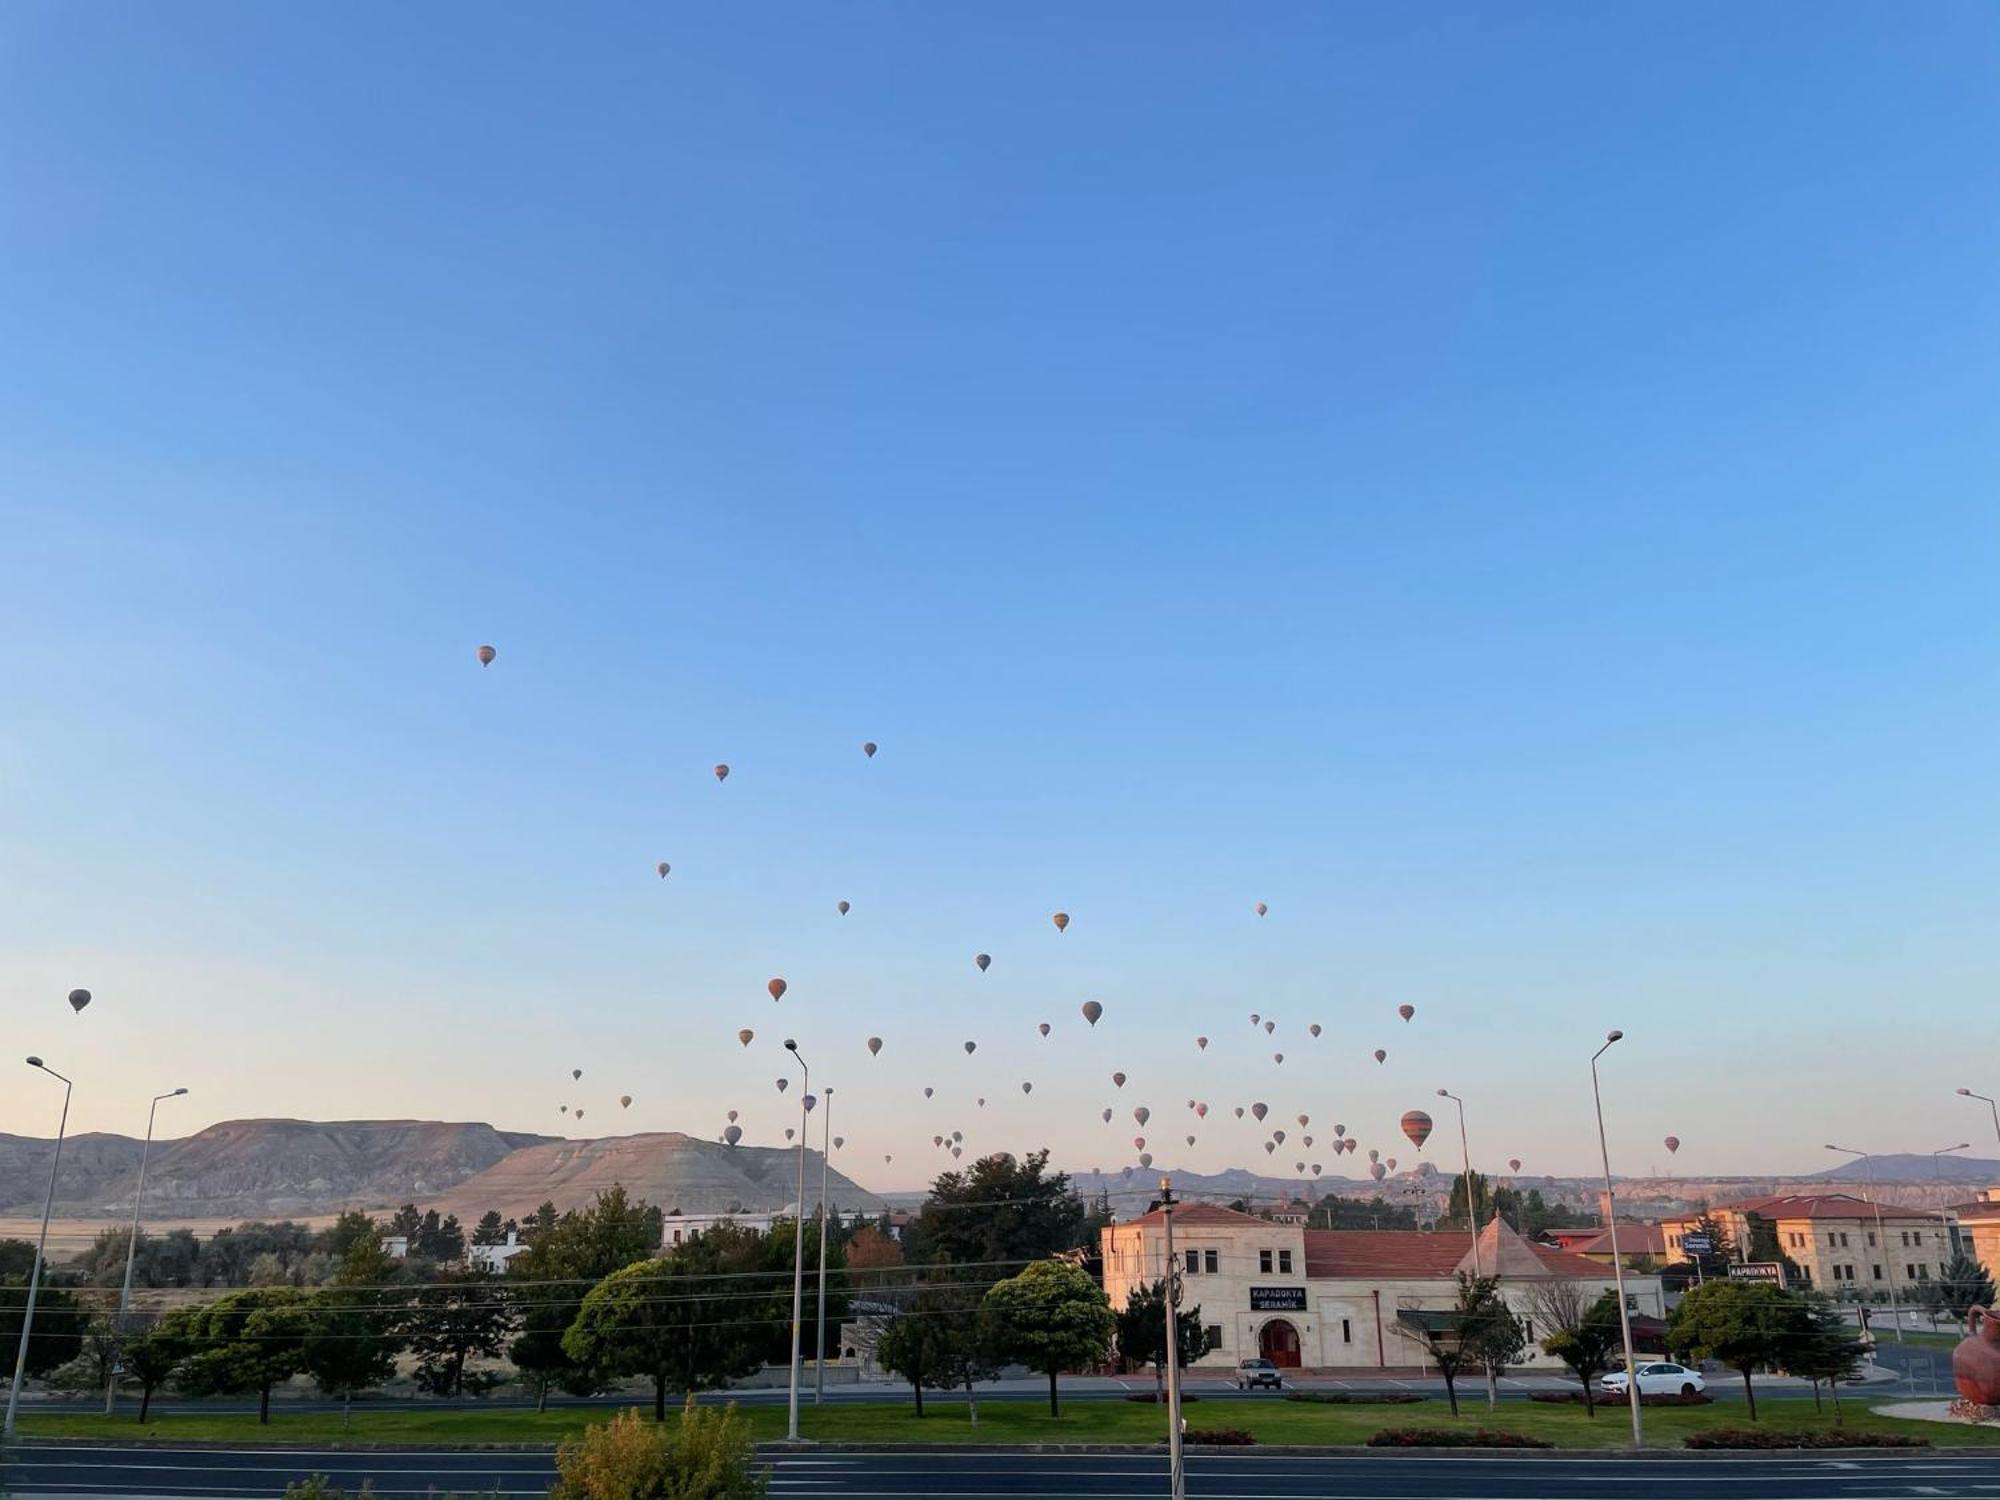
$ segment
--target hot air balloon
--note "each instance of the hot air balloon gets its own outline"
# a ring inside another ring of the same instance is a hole
[[[1274,1034],[1276,1021],[1267,1019],[1262,1025],[1267,1035]]]
[[[620,1096],[620,1103],[622,1108],[630,1109],[633,1097],[628,1094]]]
[[[584,1116],[584,1109],[581,1107],[577,1107],[574,1111],[575,1118],[580,1119]]]
[[[1111,1077],[1115,1087],[1122,1089],[1126,1079],[1126,1075],[1121,1071],[1119,1072],[1114,1072]]]
[[[1146,1125],[1150,1118],[1150,1109],[1144,1105],[1136,1107],[1133,1111],[1134,1118],[1140,1126]]]
[[[1344,1124],[1336,1123],[1333,1128],[1336,1137],[1344,1137],[1346,1134]]]
[[[1081,1012],[1087,1023],[1094,1027],[1103,1013],[1103,1005],[1094,1000],[1084,1002],[1081,1008]]]
[[[1239,1119],[1243,1117],[1245,1113],[1245,1109],[1241,1106],[1237,1106],[1234,1110],[1235,1117]]]
[[[989,954],[981,953],[976,955],[974,961],[976,966],[982,973],[990,967],[991,959]]]
[[[844,916],[851,910],[850,903],[844,899],[836,901],[836,907],[837,913]]]
[[[1521,1159],[1509,1159],[1508,1165],[1510,1172],[1517,1173],[1521,1170]]]
[[[1151,1153],[1141,1153],[1140,1162],[1142,1168],[1150,1168],[1154,1159]]]
[[[1269,1109],[1263,1102],[1255,1102],[1250,1108],[1252,1116],[1260,1123],[1265,1119]]]
[[[742,1045],[747,1048],[754,1038],[754,1031],[748,1028],[738,1030],[737,1037]]]
[[[1254,1027],[1261,1023],[1262,1018],[1260,1014],[1254,1012],[1250,1014],[1250,1022]]]
[[[815,1108],[817,1101],[817,1097],[809,1092],[802,1097],[802,1105],[803,1111],[809,1113]]]
[[[1052,914],[1052,921],[1057,930],[1061,932],[1065,930],[1069,924],[1070,918],[1066,912],[1059,911]]]
[[[1377,1162],[1380,1158],[1380,1152],[1376,1149],[1371,1149],[1367,1152],[1370,1162]]]
[[[951,1149],[951,1155],[956,1159],[962,1158],[962,1147],[955,1145]]]
[[[1370,1176],[1377,1182],[1381,1181],[1387,1176],[1386,1168],[1378,1162],[1370,1166]]]
[[[1397,1006],[1397,1013],[1405,1022],[1409,1022],[1415,1014],[1415,1006],[1406,1003]]]
[[[1208,1111],[1208,1105],[1204,1102],[1196,1104],[1195,1111],[1198,1118],[1205,1118]]]
[[[833,1147],[837,1150],[843,1148],[845,1142],[843,1136],[837,1136],[833,1138]]]
[[[656,866],[657,873],[661,879],[665,879],[670,873],[670,864],[665,861],[660,861]]]
[[[1135,1150],[1144,1150],[1146,1143],[1144,1136],[1135,1136],[1133,1143]]]
[[[1315,1022],[1310,1024],[1308,1028],[1309,1035],[1316,1039],[1322,1034],[1322,1028],[1320,1024]]]
[[[954,1130],[951,1134],[951,1139],[955,1142],[963,1142],[963,1132]]]
[[[1196,1044],[1199,1050],[1205,1051],[1208,1045],[1209,1039],[1205,1036],[1198,1036],[1196,1039]]]
[[[944,1144],[944,1137],[941,1135],[934,1135],[933,1139],[934,1147],[941,1148]]]
[[[1267,904],[1259,900],[1254,907],[1255,913],[1260,917],[1266,916],[1268,909]]]
[[[1309,1125],[1309,1115],[1302,1113],[1296,1117],[1297,1122],[1302,1128]]]
[[[1275,1141],[1265,1141],[1264,1148],[1267,1154],[1274,1154],[1276,1147]]]
[[[730,767],[725,763],[717,763],[713,768],[713,773],[718,782],[726,781],[730,773]]]
[[[1386,1159],[1386,1165],[1389,1170],[1394,1171],[1397,1166],[1397,1160],[1393,1156]],[[1430,1164],[1426,1163],[1425,1162],[1424,1166],[1428,1168]]]
[[[489,644],[483,644],[477,647],[475,655],[483,667],[490,666],[497,655],[495,648]]]
[[[862,748],[866,757],[873,758],[877,751],[878,747],[876,743],[872,742],[864,742]]]
[[[1670,1154],[1677,1153],[1680,1143],[1677,1136],[1667,1136],[1663,1143]]]
[[[783,978],[773,978],[767,982],[767,990],[775,1002],[781,1000],[789,987]]]
[[[78,1014],[91,1003],[92,995],[89,990],[80,988],[71,990],[67,997],[74,1013]]]
[[[1045,1037],[1049,1035],[1052,1028],[1050,1023],[1046,1022],[1038,1023],[1038,1031],[1041,1036]]]
[[[933,1098],[934,1089],[928,1086],[923,1089],[924,1098],[928,1099]]]
[[[1373,1053],[1374,1059],[1379,1064],[1385,1063],[1387,1054],[1386,1050],[1377,1048]]]
[[[786,1091],[789,1086],[789,1079],[781,1076],[775,1080],[776,1087],[781,1093]]]
[[[1024,1081],[1021,1085],[1021,1090],[1025,1096],[1032,1093],[1032,1082],[1028,1081]]]
[[[737,1121],[739,1117],[739,1111],[732,1109],[727,1112],[727,1118],[729,1122],[733,1123]]]
[[[1322,1166],[1320,1163],[1314,1163],[1311,1168],[1312,1174],[1316,1177],[1322,1174]]]
[[[1401,1130],[1420,1151],[1433,1130],[1433,1121],[1428,1114],[1420,1110],[1410,1110],[1403,1114],[1400,1121]]]
[[[784,1131],[784,1138],[788,1141],[795,1139],[795,1128],[787,1127]]]
[[[1102,1121],[1107,1124],[1113,1119],[1114,1111],[1107,1107],[1102,1112]]]
[[[885,1154],[883,1159],[886,1165],[893,1163],[893,1154]]]
[[[1281,1145],[1286,1138],[1286,1132],[1282,1129],[1275,1129],[1272,1134],[1272,1139]]]
[[[733,1147],[740,1141],[743,1133],[740,1126],[731,1123],[724,1131],[723,1137],[726,1144]]]
[[[580,1068],[573,1068],[572,1073],[573,1082],[581,1079],[582,1071]]]
[[[1196,1142],[1196,1137],[1191,1134],[1185,1137],[1186,1143],[1191,1148]]]
[[[1273,1053],[1274,1064],[1281,1065],[1284,1060],[1284,1056],[1283,1052]]]
[[[972,1055],[976,1050],[976,1042],[969,1040],[963,1043],[963,1049],[967,1055]]]
[[[568,1106],[566,1105],[559,1105],[559,1113],[566,1115],[568,1114]]]

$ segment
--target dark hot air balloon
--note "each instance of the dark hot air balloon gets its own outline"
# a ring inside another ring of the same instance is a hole
[[[879,1054],[883,1044],[882,1039],[878,1036],[872,1036],[867,1039],[866,1046],[872,1057]]]
[[[620,1096],[620,1103],[622,1108],[630,1109],[633,1097],[628,1094]]]
[[[846,899],[837,900],[836,907],[837,913],[844,916],[851,910],[850,904]]]
[[[963,1049],[967,1055],[972,1055],[976,1050],[976,1042],[969,1040],[963,1043]]]
[[[1509,1159],[1508,1165],[1510,1172],[1517,1173],[1521,1170],[1522,1165],[1521,1160],[1517,1159]]]
[[[1255,1119],[1261,1123],[1265,1119],[1268,1112],[1268,1106],[1261,1102],[1256,1102],[1250,1107],[1251,1113]]]
[[[1198,1036],[1196,1039],[1196,1044],[1199,1050],[1205,1051],[1208,1045],[1209,1039],[1205,1036]]]
[[[1100,1002],[1093,1000],[1084,1002],[1081,1008],[1081,1012],[1087,1023],[1094,1027],[1103,1014],[1103,1007]]]
[[[742,1045],[747,1048],[754,1038],[754,1031],[748,1028],[738,1030],[737,1037]]]
[[[1415,1013],[1415,1006],[1406,1003],[1397,1006],[1397,1013],[1406,1022],[1410,1021]]]
[[[1052,915],[1052,921],[1059,932],[1065,931],[1071,920],[1066,912],[1058,911]]]
[[[878,747],[876,743],[872,742],[864,742],[862,747],[865,756],[872,759],[877,752]]]
[[[1260,901],[1255,904],[1254,910],[1259,917],[1266,916],[1268,909],[1266,903]]]
[[[767,982],[767,990],[774,1001],[779,1001],[787,991],[788,986],[785,980],[781,978],[773,978]]]
[[[86,989],[79,988],[71,990],[67,997],[74,1013],[80,1014],[92,1001],[92,993]]]
[[[1032,1094],[1032,1082],[1028,1081],[1024,1081],[1021,1085],[1021,1090],[1024,1095]]]
[[[723,1137],[726,1144],[733,1147],[740,1141],[743,1133],[740,1126],[731,1123],[724,1131]]]
[[[775,1080],[776,1087],[781,1093],[786,1091],[789,1086],[789,1079],[781,1076]]]
[[[1309,1035],[1316,1039],[1322,1034],[1322,1028],[1320,1024],[1315,1022],[1310,1024],[1308,1028]]]
[[[727,1112],[727,1120],[732,1123],[736,1122],[739,1118],[739,1111],[732,1109]]]
[[[1410,1110],[1403,1114],[1400,1121],[1401,1130],[1420,1151],[1434,1128],[1432,1118],[1426,1113],[1420,1110]]]
[[[1102,1112],[1102,1118],[1103,1122],[1108,1123],[1112,1120],[1114,1112],[1111,1108],[1105,1108]]]
[[[1677,1153],[1680,1144],[1678,1136],[1671,1136],[1666,1137],[1663,1143],[1670,1154]]]
[[[1133,1112],[1136,1122],[1142,1127],[1146,1125],[1150,1118],[1150,1109],[1143,1105],[1134,1108]]]
[[[1373,1052],[1374,1060],[1379,1064],[1385,1063],[1387,1054],[1386,1050],[1378,1048]]]
[[[933,1097],[934,1091],[932,1087],[927,1086],[923,1090],[923,1095],[927,1100]]]
[[[725,763],[717,763],[713,768],[713,773],[718,782],[726,781],[730,773],[730,767]]]
[[[482,644],[476,650],[476,656],[483,667],[491,665],[497,655],[495,648],[489,644]]]
[[[1115,1087],[1122,1089],[1126,1079],[1126,1074],[1121,1071],[1112,1073],[1111,1078]]]
[[[665,861],[660,861],[656,867],[658,875],[661,879],[665,879],[670,873],[671,868],[669,863]]]
[[[580,1080],[583,1071],[579,1068],[573,1068],[572,1073],[573,1081]]]
[[[1051,1024],[1047,1022],[1042,1022],[1038,1024],[1038,1032],[1043,1037],[1047,1037],[1051,1031]]]
[[[1387,1176],[1387,1170],[1379,1161],[1370,1166],[1370,1175],[1375,1181],[1380,1182]]]
[[[981,972],[985,972],[990,966],[991,958],[989,954],[981,953],[976,955],[974,961],[976,966]]]
[[[1135,1150],[1144,1150],[1146,1143],[1144,1136],[1135,1136],[1133,1143]]]

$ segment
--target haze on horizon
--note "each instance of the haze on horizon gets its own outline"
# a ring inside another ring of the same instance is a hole
[[[913,1187],[940,1167],[932,1133],[1117,1170],[1145,1103],[1162,1164],[1287,1172],[1231,1108],[1257,1099],[1413,1161],[1394,1124],[1412,1106],[1439,1114],[1428,1160],[1456,1164],[1440,1084],[1468,1098],[1476,1165],[1573,1175],[1594,1165],[1587,1059],[1609,1025],[1628,1034],[1605,1064],[1614,1168],[1703,1175],[1826,1168],[1825,1140],[1888,1152],[1992,1140],[1955,1085],[2000,1092],[1991,1066],[2000,850],[1994,603],[2000,24],[1986,7],[1778,9],[1753,33],[1727,7],[1335,9],[1252,18],[1191,5],[1103,6],[1048,24],[889,5],[822,13],[592,11],[561,26],[454,4],[399,16],[394,45],[347,13],[16,5],[0,74],[0,1031],[77,1079],[72,1129],[141,1132],[150,1095],[183,1084],[161,1133],[255,1115],[472,1119],[540,1133],[719,1132],[732,1106],[760,1144],[797,1119],[778,1041],[792,1034],[833,1094],[842,1168],[870,1187]],[[49,1135],[59,1091],[8,1062],[0,1131]]]

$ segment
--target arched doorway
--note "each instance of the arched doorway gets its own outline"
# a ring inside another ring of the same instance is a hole
[[[1298,1329],[1286,1319],[1271,1319],[1263,1325],[1259,1334],[1259,1346],[1261,1355],[1280,1368],[1298,1368],[1301,1364],[1301,1344]]]

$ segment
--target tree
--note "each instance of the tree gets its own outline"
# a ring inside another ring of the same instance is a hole
[[[984,1300],[995,1321],[999,1351],[1048,1376],[1052,1417],[1059,1417],[1058,1375],[1100,1363],[1108,1356],[1116,1324],[1102,1287],[1078,1266],[1062,1261],[1042,1260],[1015,1276],[991,1286]]]
[[[580,1311],[586,1291],[611,1273],[655,1254],[660,1246],[660,1214],[654,1207],[628,1197],[621,1185],[599,1194],[590,1207],[557,1217],[551,1203],[531,1221],[527,1249],[508,1265],[508,1285],[520,1332],[508,1349],[509,1359],[536,1385],[538,1408],[544,1410],[551,1385],[580,1396],[602,1388],[599,1373],[571,1358],[562,1340]]]
[[[46,1376],[77,1357],[83,1350],[89,1315],[72,1292],[49,1283],[47,1266],[36,1296],[34,1318],[26,1355],[26,1374],[37,1377]],[[32,1271],[32,1245],[29,1268],[0,1285],[0,1347],[10,1360],[18,1350],[28,1299],[28,1284]]]
[[[1319,1200],[1308,1216],[1308,1227],[1319,1229],[1388,1229],[1415,1230],[1419,1226],[1414,1210],[1406,1206],[1390,1205],[1379,1195],[1367,1201],[1330,1196]]]
[[[580,1437],[563,1441],[556,1454],[558,1480],[550,1492],[551,1500],[636,1500],[653,1496],[663,1500],[758,1500],[767,1493],[768,1479],[758,1461],[748,1422],[733,1405],[721,1408],[697,1406],[691,1397],[675,1427],[642,1424],[634,1412],[623,1412],[608,1423],[592,1424]]]
[[[1977,1259],[1961,1250],[1954,1253],[1937,1281],[1922,1283],[1918,1294],[1933,1318],[1947,1316],[1961,1323],[1972,1307],[1993,1305],[1995,1294],[1993,1278]]]
[[[1048,1152],[1038,1151],[1020,1160],[1006,1153],[980,1159],[968,1170],[940,1174],[909,1231],[908,1250],[913,1261],[993,1268],[995,1273],[1080,1247],[1086,1211],[1065,1173],[1047,1174]]]
[[[1136,1364],[1150,1364],[1155,1372],[1156,1396],[1161,1394],[1167,1353],[1165,1321],[1166,1295],[1164,1280],[1157,1280],[1150,1285],[1134,1285],[1124,1308],[1115,1313],[1117,1349],[1122,1358]],[[1175,1350],[1177,1367],[1184,1369],[1207,1351],[1206,1334],[1198,1305],[1175,1315]]]
[[[1867,1346],[1845,1319],[1834,1302],[1823,1294],[1811,1293],[1792,1297],[1796,1305],[1783,1366],[1789,1374],[1812,1381],[1816,1410],[1820,1408],[1820,1385],[1825,1381],[1833,1398],[1836,1426],[1841,1422],[1839,1383],[1855,1379]]]
[[[1459,1332],[1461,1347],[1486,1373],[1489,1407],[1497,1406],[1497,1379],[1508,1365],[1518,1360],[1527,1345],[1527,1331],[1504,1299],[1498,1277],[1462,1277],[1458,1310],[1460,1315]]]
[[[497,1209],[489,1209],[478,1221],[471,1235],[471,1243],[476,1246],[500,1245],[505,1243],[505,1230],[502,1217]]]
[[[1535,1284],[1528,1295],[1532,1316],[1550,1332],[1541,1340],[1541,1348],[1551,1356],[1560,1359],[1581,1384],[1587,1416],[1594,1417],[1596,1383],[1623,1352],[1621,1323],[1616,1293],[1608,1290],[1588,1302],[1581,1285],[1573,1279],[1557,1278]]]
[[[1742,1374],[1750,1419],[1756,1420],[1755,1394],[1751,1378],[1753,1369],[1781,1364],[1787,1352],[1787,1335],[1798,1327],[1798,1300],[1774,1285],[1722,1278],[1689,1291],[1673,1311],[1667,1333],[1669,1346],[1696,1359],[1715,1359],[1738,1370]]]
[[[877,1358],[883,1367],[911,1382],[917,1417],[923,1417],[923,1389],[966,1389],[970,1421],[977,1423],[976,1381],[991,1378],[998,1370],[994,1323],[975,1284],[953,1278],[940,1270],[917,1296],[913,1307],[896,1318],[877,1342]]]
[[[1525,1332],[1499,1295],[1497,1278],[1476,1278],[1462,1271],[1457,1276],[1457,1299],[1450,1310],[1400,1309],[1394,1327],[1398,1336],[1421,1346],[1444,1380],[1452,1417],[1460,1415],[1455,1389],[1458,1377],[1466,1368],[1487,1368],[1518,1355],[1525,1342]]]
[[[322,1392],[350,1406],[355,1395],[393,1376],[396,1356],[403,1346],[400,1328],[400,1297],[386,1288],[395,1267],[383,1248],[372,1221],[367,1221],[367,1233],[350,1238],[330,1287],[314,1296],[309,1306],[309,1328],[300,1351],[300,1367]]]
[[[903,1272],[905,1261],[901,1247],[896,1240],[872,1224],[858,1229],[846,1246],[846,1267],[850,1284],[858,1289],[878,1289],[890,1287]]]
[[[139,1385],[142,1395],[136,1418],[142,1425],[146,1422],[154,1393],[172,1377],[189,1353],[189,1343],[171,1327],[167,1319],[156,1319],[136,1328],[127,1336],[122,1357],[126,1376]]]
[[[305,1295],[291,1288],[265,1288],[234,1292],[202,1306],[183,1310],[165,1321],[175,1325],[175,1337],[186,1337],[189,1352],[180,1369],[180,1385],[192,1395],[258,1393],[260,1424],[268,1424],[271,1389],[298,1371],[310,1322]]]
[[[457,1267],[441,1270],[434,1281],[418,1290],[408,1306],[408,1348],[418,1361],[415,1377],[420,1388],[436,1395],[482,1394],[499,1380],[494,1373],[467,1370],[470,1358],[494,1358],[504,1349],[511,1322],[508,1300],[501,1292],[498,1278],[478,1267]]]
[[[687,1240],[670,1255],[631,1265],[604,1278],[585,1297],[575,1321],[563,1338],[563,1349],[579,1364],[616,1375],[645,1376],[653,1380],[655,1419],[664,1421],[666,1392],[671,1382],[688,1392],[718,1387],[761,1366],[763,1324],[772,1309],[732,1293],[730,1276],[754,1270],[758,1236],[734,1225],[720,1224]]]

